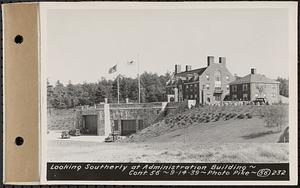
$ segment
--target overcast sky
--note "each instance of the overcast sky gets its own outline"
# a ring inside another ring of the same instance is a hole
[[[288,77],[288,9],[262,9],[187,9],[125,10],[49,10],[47,16],[47,46],[46,51],[47,75],[52,83],[57,80],[67,83],[70,79],[73,83],[94,82],[104,77],[111,78],[117,74],[109,75],[108,69],[118,63],[118,71],[123,74],[134,77],[138,73],[137,62],[140,62],[140,72],[147,71],[162,74],[168,71],[174,71],[174,64],[190,65],[194,68],[206,67],[206,56],[211,55],[216,57],[224,55],[227,59],[227,66],[231,73],[243,76],[249,73],[252,67],[256,67],[258,73],[262,73],[271,78]],[[132,59],[137,63],[131,65],[125,64]]]

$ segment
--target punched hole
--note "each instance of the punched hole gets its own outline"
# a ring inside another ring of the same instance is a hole
[[[23,36],[19,35],[18,34],[15,38],[15,43],[20,44],[23,42]]]
[[[15,139],[15,143],[18,147],[19,146],[23,145],[24,141],[25,140],[21,137],[16,137]]]

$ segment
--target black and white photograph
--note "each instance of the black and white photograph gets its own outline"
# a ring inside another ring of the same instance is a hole
[[[294,52],[291,30],[294,19],[291,14],[295,8],[294,4],[272,3],[258,3],[113,3],[73,3],[68,6],[45,4],[40,8],[44,11],[42,18],[42,82],[44,86],[44,100],[42,121],[43,163],[47,165],[47,181],[74,180],[90,181],[113,180],[156,180],[163,181],[190,180],[199,181],[203,180],[220,181],[229,180],[254,181],[290,181],[291,155],[291,144],[296,144],[297,124],[295,118],[291,117],[291,111],[296,109],[296,104],[291,104],[291,80],[296,78],[290,74],[295,72],[296,62],[291,52]],[[92,175],[96,170],[112,170],[109,177],[100,178],[79,174],[80,170],[90,170]],[[113,173],[126,173],[126,178],[114,177]],[[269,164],[274,166],[257,168]],[[77,177],[70,177],[73,172]],[[61,175],[63,179],[55,179]]]

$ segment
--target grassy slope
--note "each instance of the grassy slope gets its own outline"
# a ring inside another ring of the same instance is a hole
[[[224,143],[231,142],[238,143],[249,142],[270,143],[274,143],[278,142],[281,132],[274,132],[272,128],[267,128],[264,119],[260,114],[263,114],[271,108],[277,108],[280,110],[287,110],[287,106],[239,106],[235,107],[230,106],[226,107],[210,107],[188,110],[183,113],[177,114],[169,114],[164,120],[153,125],[135,134],[124,140],[126,142],[136,142],[145,141],[149,142],[164,141],[180,141],[189,140],[193,142],[205,143],[214,142],[219,142]],[[237,118],[241,115],[247,114],[243,119]],[[282,126],[288,126],[286,124]]]
[[[186,142],[211,143],[211,142],[226,143],[239,143],[250,142],[269,143],[273,143],[277,142],[281,133],[274,133],[269,129],[265,127],[262,119],[254,118],[253,119],[241,120],[233,120],[213,122],[202,124],[195,123],[186,128],[183,128],[172,130],[164,134],[158,136],[145,139],[149,142]]]

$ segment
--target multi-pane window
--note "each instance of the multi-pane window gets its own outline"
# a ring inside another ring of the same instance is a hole
[[[221,72],[220,71],[216,71],[215,74],[215,81],[221,81]]]
[[[232,91],[235,92],[237,91],[237,85],[233,85],[232,87]]]
[[[243,84],[243,91],[247,91],[248,89],[248,84]]]

